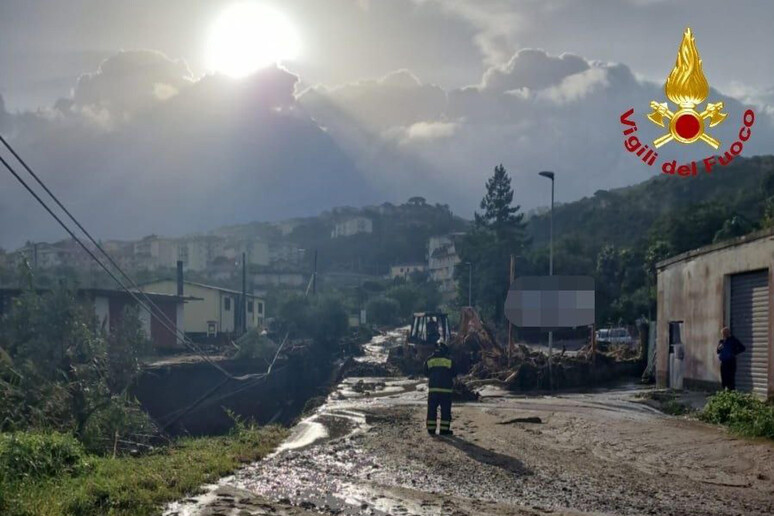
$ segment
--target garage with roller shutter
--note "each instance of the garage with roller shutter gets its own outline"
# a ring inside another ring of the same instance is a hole
[[[772,275],[774,271],[774,230],[766,230],[743,237],[696,249],[662,261],[657,264],[657,338],[656,379],[659,386],[692,389],[720,389],[720,373],[716,350],[722,327],[727,325],[747,349],[738,357],[736,382],[738,391],[752,392],[761,397],[774,397],[772,338],[774,319],[772,315]]]

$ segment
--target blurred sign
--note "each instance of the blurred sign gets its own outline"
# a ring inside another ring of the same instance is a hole
[[[551,329],[583,326],[593,324],[595,319],[595,299],[594,278],[586,276],[526,276],[518,278],[512,283],[505,302],[505,315],[511,323],[518,327]]]

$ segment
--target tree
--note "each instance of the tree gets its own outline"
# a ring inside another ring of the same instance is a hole
[[[511,186],[511,180],[503,166],[495,167],[493,175],[486,183],[486,193],[480,204],[483,214],[475,213],[475,220],[473,226],[459,241],[457,247],[462,264],[472,263],[474,281],[472,287],[472,297],[475,305],[479,307],[483,314],[498,323],[503,321],[503,306],[509,286],[509,271],[510,255],[522,255],[529,241],[526,235],[525,225],[518,205],[513,206],[514,192]],[[458,299],[467,301],[468,271],[466,266],[458,266],[455,271],[458,287]]]
[[[480,208],[484,210],[482,214],[474,213],[476,227],[493,230],[500,240],[504,240],[510,236],[518,236],[524,238],[525,225],[523,221],[523,214],[519,213],[520,205],[513,206],[514,192],[511,186],[511,179],[502,164],[494,168],[494,174],[486,183],[486,194],[480,204]]]
[[[368,320],[376,324],[385,325],[395,324],[400,310],[400,303],[395,299],[384,297],[378,297],[369,301],[366,307]]]

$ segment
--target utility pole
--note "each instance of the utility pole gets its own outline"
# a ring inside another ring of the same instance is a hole
[[[246,275],[246,254],[244,251],[242,254],[242,295],[241,312],[242,316],[241,323],[242,334],[245,334],[247,331],[247,298]]]
[[[314,260],[314,266],[312,284],[312,291],[313,295],[316,295],[317,285],[317,277],[318,255],[318,251],[319,250],[315,249]]]
[[[554,201],[554,192],[555,176],[554,172],[548,171],[543,171],[538,174],[551,180],[551,197],[550,220],[550,234],[549,267],[549,276],[553,276],[553,223]],[[549,331],[549,341],[548,345],[549,349],[548,363],[549,373],[549,381],[551,390],[553,390],[552,363],[553,331]]]
[[[468,266],[469,270],[468,293],[468,306],[472,308],[472,263],[470,262],[466,262]]]
[[[513,350],[513,325],[509,320],[508,329],[508,367],[510,368],[512,360]],[[509,290],[515,278],[515,257],[512,253],[510,256],[509,279]]]

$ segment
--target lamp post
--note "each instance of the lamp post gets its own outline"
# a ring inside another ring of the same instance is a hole
[[[469,270],[468,293],[468,306],[472,308],[472,263],[470,262],[465,262],[468,266]]]
[[[554,199],[554,194],[555,174],[551,171],[542,171],[538,174],[551,180],[551,198],[550,221],[550,236],[549,259],[549,276],[553,276],[553,221]],[[553,332],[549,330],[549,344],[548,342],[549,352],[548,362],[549,370],[549,379],[551,388],[553,388],[552,371],[552,360]]]

